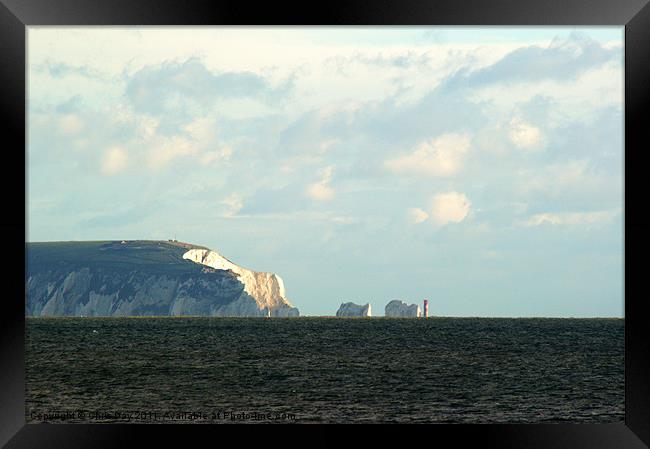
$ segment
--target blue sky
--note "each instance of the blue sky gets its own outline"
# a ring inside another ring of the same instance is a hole
[[[376,316],[392,298],[416,303],[427,297],[434,316],[623,316],[623,27],[352,27],[184,28],[28,27],[28,240],[177,239],[211,247],[239,265],[259,271],[272,271],[283,277],[289,299],[306,315],[333,315],[341,302],[371,303]]]

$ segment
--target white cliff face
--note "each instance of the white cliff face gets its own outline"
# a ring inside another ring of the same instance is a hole
[[[336,313],[336,317],[371,317],[371,305],[368,303],[364,305],[360,305],[350,302],[346,303],[342,303],[341,305]]]
[[[231,310],[223,310],[219,312],[228,315],[236,315],[240,312],[234,309],[241,307],[246,308],[244,315],[277,316],[298,316],[298,310],[291,305],[286,296],[283,280],[278,276],[272,273],[262,272],[257,272],[238,266],[215,251],[195,248],[184,253],[182,257],[197,263],[218,270],[229,270],[236,274],[244,286],[244,291],[238,301],[229,306]]]
[[[391,300],[385,307],[385,317],[410,317],[414,318],[421,317],[421,310],[418,304],[411,304],[409,305],[402,301],[398,300]]]
[[[237,316],[242,317],[299,316],[299,311],[286,300],[283,280],[271,273],[260,273],[240,267],[214,252],[194,245],[175,242],[147,241],[106,241],[102,242],[42,242],[27,245],[27,264],[25,314],[29,316]]]

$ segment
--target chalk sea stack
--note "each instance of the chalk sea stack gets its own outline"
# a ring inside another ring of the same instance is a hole
[[[367,317],[371,316],[371,306],[368,302],[364,305],[359,305],[352,302],[345,303],[343,302],[336,313],[336,317]]]
[[[417,318],[422,316],[420,307],[416,304],[411,304],[409,305],[403,301],[397,300],[391,300],[385,307],[385,317],[402,317]]]
[[[299,311],[287,300],[283,280],[273,273],[257,272],[240,267],[216,252],[202,246],[173,241],[86,241],[82,242],[46,242],[26,244],[26,316],[299,316]]]

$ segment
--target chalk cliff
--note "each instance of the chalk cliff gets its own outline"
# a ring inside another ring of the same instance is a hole
[[[196,259],[197,251],[213,253],[206,248],[178,242],[144,241],[117,241],[113,242],[52,242],[27,244],[26,297],[25,311],[27,316],[162,316],[177,315],[223,316],[299,316],[299,311],[286,300],[282,279],[271,273],[259,273],[241,268],[232,263],[212,267]]]
[[[191,249],[183,255],[183,259],[190,260],[194,262],[217,270],[229,270],[237,275],[239,280],[244,284],[244,292],[249,296],[255,299],[259,309],[267,308],[271,310],[271,315],[280,316],[298,316],[298,310],[292,307],[286,297],[284,284],[282,279],[276,274],[265,272],[256,272],[239,266],[233,263],[215,251],[206,249],[197,248]]]
[[[385,317],[412,317],[414,318],[421,317],[421,310],[418,304],[411,304],[409,305],[402,301],[398,300],[391,300],[385,307]]]
[[[342,303],[341,305],[336,313],[336,317],[367,317],[371,316],[371,305],[368,303],[364,305],[359,305],[352,302]]]

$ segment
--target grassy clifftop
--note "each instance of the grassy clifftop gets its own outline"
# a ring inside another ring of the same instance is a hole
[[[26,244],[27,267],[28,271],[32,271],[61,265],[82,266],[90,267],[100,265],[105,268],[141,269],[174,273],[201,271],[201,266],[182,258],[183,254],[191,248],[207,249],[205,247],[180,242],[164,241],[132,240],[134,241],[82,241],[60,242],[31,242]]]

